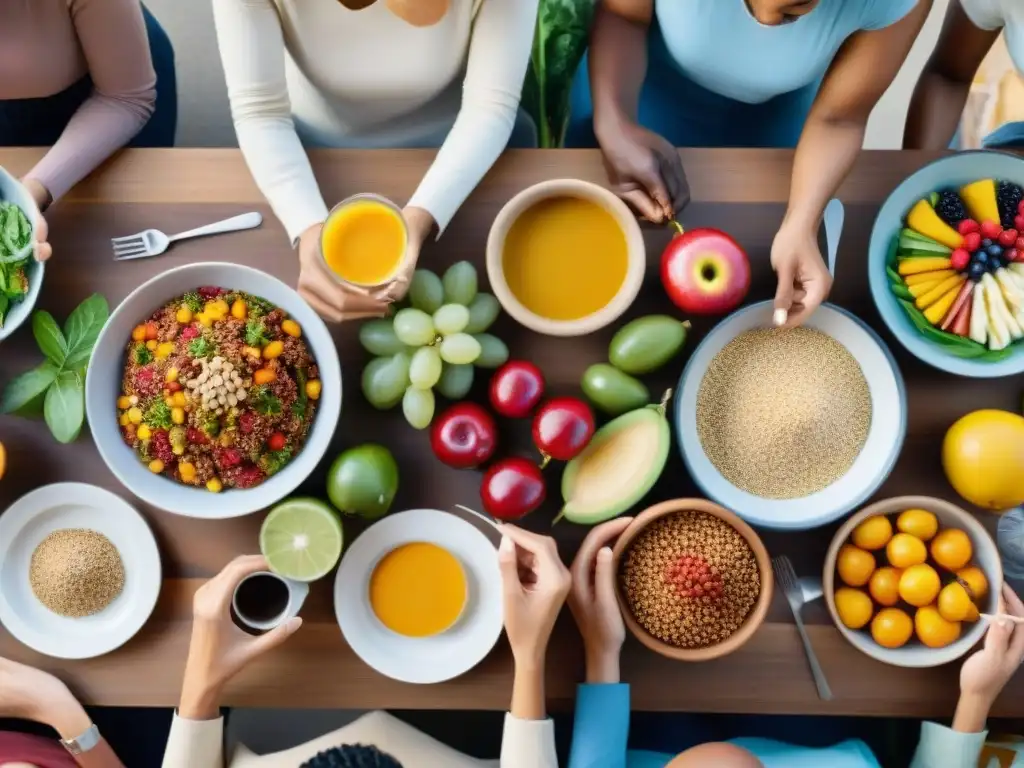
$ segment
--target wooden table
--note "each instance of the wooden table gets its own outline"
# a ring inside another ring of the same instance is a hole
[[[102,291],[113,306],[144,280],[165,269],[198,260],[232,260],[261,268],[294,285],[298,268],[283,231],[253,183],[239,152],[232,150],[155,150],[126,152],[55,207],[49,215],[55,255],[38,304],[61,319],[90,292]],[[645,710],[941,716],[951,714],[957,693],[957,667],[915,671],[884,667],[848,645],[820,608],[810,610],[810,635],[836,697],[828,704],[819,701],[784,600],[777,596],[768,621],[744,649],[723,660],[696,666],[670,662],[628,640],[623,655],[622,678],[632,684],[633,707]],[[261,514],[225,522],[187,519],[143,507],[162,549],[165,580],[158,608],[146,627],[122,649],[101,659],[65,663],[32,653],[0,629],[0,654],[52,670],[71,682],[87,702],[110,705],[175,705],[189,637],[191,597],[198,586],[236,554],[254,551]],[[865,319],[890,343],[909,387],[909,433],[902,457],[878,497],[917,493],[956,499],[940,471],[939,448],[944,431],[959,416],[978,407],[1020,409],[1021,382],[959,379],[937,372],[911,358],[883,327],[868,295],[865,261],[870,229],[879,204],[901,180],[932,157],[919,153],[864,152],[840,193],[848,212],[832,299]],[[286,647],[247,669],[229,688],[226,704],[255,706],[505,709],[510,699],[511,659],[504,639],[479,667],[450,683],[426,687],[396,683],[373,672],[350,651],[334,622],[330,579],[316,585],[304,611],[305,625]],[[684,151],[694,201],[684,214],[684,224],[717,226],[731,232],[749,251],[755,272],[750,300],[770,298],[774,288],[768,252],[788,194],[790,151]],[[430,454],[427,435],[408,429],[399,412],[380,414],[366,406],[356,384],[364,358],[352,325],[335,332],[348,383],[334,449],[375,438],[395,452],[404,479],[395,507],[477,505],[479,474],[445,468]],[[586,151],[509,152],[461,210],[440,242],[427,247],[420,264],[439,270],[459,258],[482,266],[487,229],[502,204],[530,183],[562,176],[605,182],[598,153]],[[0,416],[0,438],[8,447],[11,462],[0,486],[0,509],[39,485],[60,481],[93,482],[130,497],[108,472],[87,433],[71,447],[56,444],[42,423]],[[327,201],[370,189],[400,201],[408,199],[432,157],[427,151],[315,152],[313,163]],[[571,341],[541,337],[503,318],[495,328],[516,355],[539,363],[554,394],[575,394],[585,366],[605,359],[610,331]],[[153,227],[176,232],[248,210],[262,210],[266,223],[255,231],[180,244],[158,259],[117,264],[111,260],[109,238]],[[582,673],[581,644],[566,611],[555,631],[548,657],[548,689],[551,708],[569,708]],[[803,533],[763,534],[770,552],[791,554],[801,575],[818,575],[834,526]],[[673,310],[657,281],[657,258],[671,233],[654,227],[646,229],[650,266],[644,290],[629,316]],[[1,346],[0,386],[38,362],[38,352],[27,328]],[[674,448],[667,469],[648,501],[698,494]],[[994,714],[1024,716],[1024,681],[1009,686]],[[34,150],[0,150],[0,163],[16,174],[25,173],[39,153]],[[568,562],[586,530],[563,523],[553,529]],[[536,530],[547,530],[560,493],[552,471],[551,502],[527,522]],[[682,365],[677,363],[650,382],[653,392],[674,384]],[[507,447],[528,449],[527,425],[502,436]],[[304,486],[311,493],[323,493],[323,466]],[[690,349],[711,325],[696,321]],[[997,518],[979,513],[993,532]]]

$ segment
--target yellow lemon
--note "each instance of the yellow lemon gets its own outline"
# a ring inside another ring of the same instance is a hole
[[[849,586],[856,587],[864,586],[869,580],[875,568],[875,559],[871,553],[850,545],[844,545],[838,553],[836,567],[841,580]]]
[[[938,532],[938,519],[933,513],[922,509],[911,509],[903,512],[898,516],[896,526],[899,531],[909,534],[924,541],[930,540]]]
[[[892,525],[887,517],[880,515],[870,517],[861,522],[853,531],[851,538],[853,544],[862,549],[870,551],[882,549],[892,537],[893,533]]]
[[[898,569],[888,566],[877,569],[872,575],[869,582],[869,592],[874,601],[883,606],[891,607],[897,604],[900,598],[899,593],[899,583],[902,572]]]
[[[941,616],[949,622],[958,622],[964,620],[970,613],[971,599],[963,585],[958,582],[953,582],[943,587],[939,594],[937,604],[937,608]]]
[[[908,614],[897,608],[883,608],[874,618],[871,624],[871,634],[876,643],[886,648],[893,649],[901,647],[910,639],[914,630],[914,623]]]
[[[973,554],[973,548],[969,537],[963,530],[950,528],[939,532],[931,543],[931,554],[934,561],[941,567],[955,572],[967,566]]]
[[[902,599],[911,605],[918,607],[926,606],[933,602],[940,591],[941,583],[937,572],[929,564],[917,564],[905,569],[899,579],[899,594]]]
[[[886,552],[889,563],[894,567],[904,569],[924,563],[927,559],[927,550],[923,542],[918,538],[902,532],[894,535],[887,545]]]
[[[915,629],[918,639],[926,646],[932,648],[942,648],[956,641],[960,637],[961,626],[960,622],[951,622],[943,618],[936,607],[932,605],[919,608],[915,615],[914,621]]]
[[[861,590],[843,587],[836,591],[834,599],[836,611],[841,622],[847,627],[854,630],[862,628],[870,621],[873,613],[873,605],[870,598]]]
[[[964,416],[951,427],[945,437],[942,450],[943,467],[950,483],[961,496],[974,505],[993,510],[1005,510],[1024,503],[1024,416],[1006,411],[994,410],[980,410]]]

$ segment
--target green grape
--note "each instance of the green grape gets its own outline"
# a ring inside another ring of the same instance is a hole
[[[394,318],[393,325],[396,336],[403,344],[415,347],[420,347],[431,343],[435,338],[435,330],[431,316],[421,310],[413,308],[406,308],[398,312]]]
[[[472,385],[474,377],[474,369],[472,364],[457,365],[445,363],[443,367],[442,374],[435,387],[441,395],[451,400],[461,400],[467,395]]]
[[[403,413],[408,423],[416,429],[424,429],[431,423],[435,408],[435,398],[431,389],[420,389],[410,386],[405,391],[402,401]]]
[[[479,292],[469,305],[469,322],[464,330],[468,333],[475,334],[486,331],[494,322],[500,311],[500,305],[498,301],[491,293]]]
[[[407,295],[412,306],[429,314],[433,313],[444,303],[444,289],[441,279],[434,273],[425,269],[419,269],[414,272]]]
[[[400,352],[390,357],[376,357],[364,368],[362,376],[362,390],[367,400],[376,408],[383,410],[390,409],[397,405],[409,383],[410,358],[406,352]]]
[[[384,318],[368,320],[359,327],[359,339],[364,349],[376,356],[391,356],[405,350],[405,346],[395,335],[393,324],[393,320]]]
[[[445,302],[468,306],[477,294],[478,280],[476,268],[470,263],[466,261],[460,261],[448,268],[442,279],[444,291]]]
[[[466,364],[473,363],[479,356],[481,352],[481,344],[473,337],[464,333],[457,333],[445,337],[440,346],[440,357],[445,362],[455,364]]]
[[[412,357],[409,372],[409,379],[413,387],[420,389],[430,389],[436,384],[442,374],[442,363],[437,348],[433,346],[426,346],[416,350]]]
[[[469,321],[469,310],[464,306],[457,304],[446,304],[440,308],[434,313],[433,320],[436,331],[443,335],[449,335],[463,331]]]
[[[500,339],[492,334],[481,333],[472,335],[482,348],[480,354],[474,362],[477,367],[486,368],[496,368],[505,363],[509,357],[509,351],[507,345]]]

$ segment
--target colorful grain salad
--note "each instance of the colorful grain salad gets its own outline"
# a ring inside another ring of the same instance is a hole
[[[19,257],[29,244],[31,239],[31,226],[24,212],[15,204],[0,200],[0,328],[3,328],[4,322],[10,307],[23,299],[28,292],[29,284],[26,269],[31,258],[31,252],[24,256]]]
[[[172,300],[135,328],[127,344],[121,395],[116,402],[122,437],[154,474],[161,474],[186,485],[206,488],[210,491],[253,488],[283,469],[301,450],[314,420],[321,387],[317,365],[303,337],[301,326],[280,309],[259,297],[217,287],[203,287]]]

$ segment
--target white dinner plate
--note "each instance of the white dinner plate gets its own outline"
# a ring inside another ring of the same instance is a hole
[[[371,526],[357,538],[343,557],[336,576],[334,597],[337,620],[347,642],[360,658],[379,673],[403,682],[427,684],[445,681],[463,674],[475,666],[491,651],[501,634],[503,613],[501,579],[495,546],[479,529],[454,514],[432,509],[417,509],[391,514]],[[466,573],[469,593],[465,610],[455,625],[441,634],[424,638],[405,637],[386,628],[374,614],[369,601],[369,582],[373,569],[382,557],[399,546],[414,542],[433,543],[446,549],[460,561]]]
[[[145,519],[123,499],[104,489],[81,483],[59,483],[42,487],[23,496],[0,515],[0,623],[18,640],[35,651],[55,658],[74,659],[93,658],[113,651],[133,637],[150,617],[158,598],[161,586],[161,562],[155,539]],[[125,582],[122,593],[103,611],[84,618],[65,618],[52,613],[33,594],[29,581],[29,570],[32,554],[45,537],[57,529],[88,528],[106,536],[118,550],[124,566]]]

